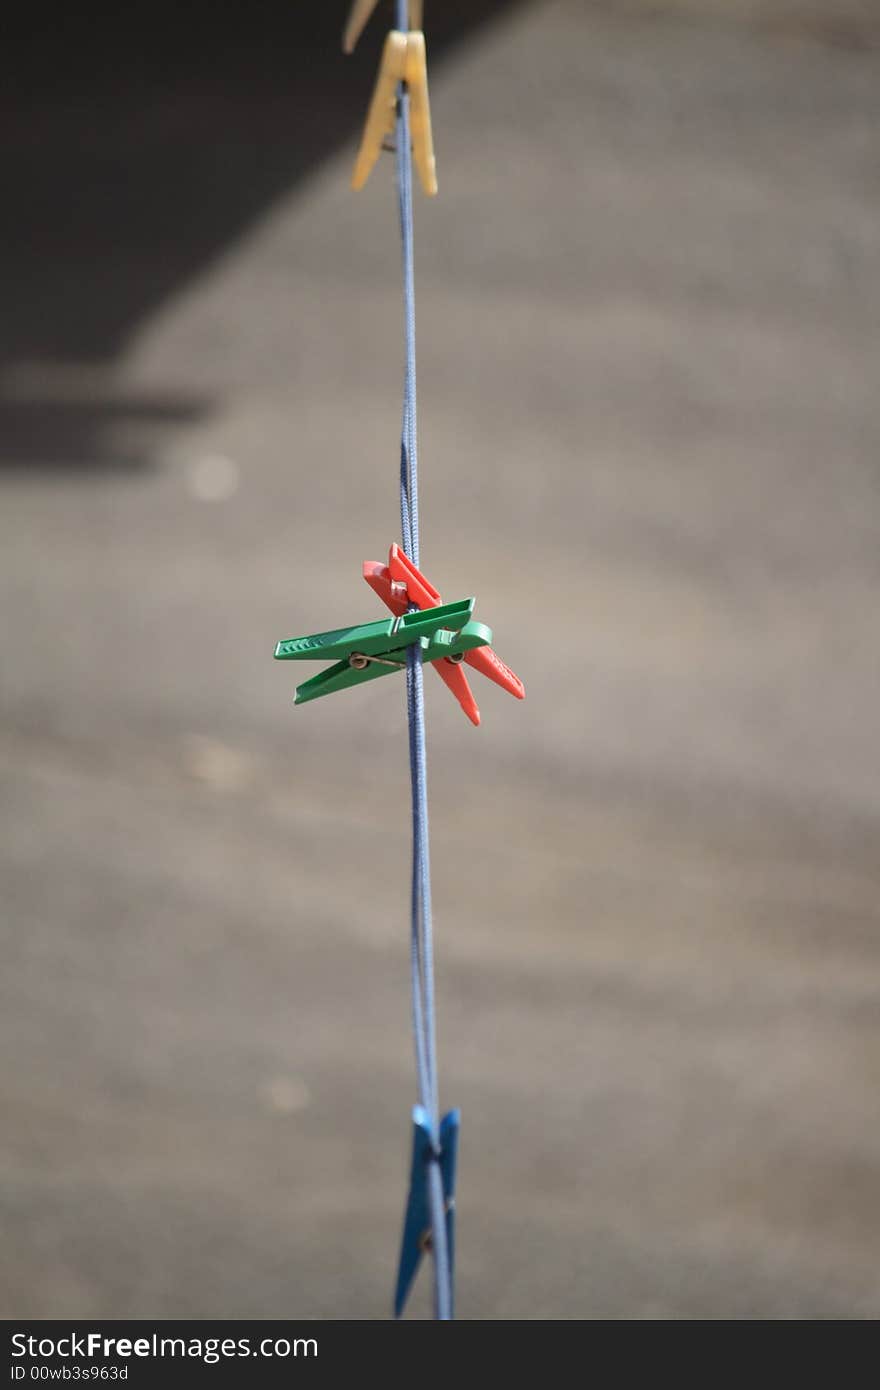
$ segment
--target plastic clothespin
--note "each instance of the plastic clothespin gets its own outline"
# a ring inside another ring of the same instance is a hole
[[[439,592],[396,544],[392,544],[387,565],[369,561],[363,565],[364,578],[394,614],[404,614],[412,603],[422,610],[434,609],[443,602]],[[479,671],[518,699],[524,699],[525,693],[522,681],[497,655],[489,645],[466,653],[462,661]],[[447,685],[472,723],[479,726],[480,713],[465,674],[460,665],[442,660],[433,664],[434,668]]]
[[[410,123],[413,157],[424,192],[432,197],[438,193],[428,90],[425,40],[421,28],[422,5],[409,0],[409,32],[392,30],[386,38],[376,82],[352,178],[352,187],[358,191],[364,186],[383,148],[385,141],[394,131],[398,83],[405,83],[410,97]],[[352,52],[377,0],[356,0],[343,35],[343,50],[348,53]]]
[[[394,1305],[395,1319],[401,1316],[424,1252],[431,1248],[431,1224],[428,1194],[428,1165],[433,1160],[439,1162],[445,1210],[447,1247],[450,1276],[454,1273],[454,1227],[457,1148],[460,1125],[460,1110],[449,1111],[441,1120],[439,1135],[439,1156],[434,1151],[429,1114],[421,1105],[413,1109],[413,1146],[409,1192],[403,1230]]]
[[[423,612],[417,611],[390,619],[279,641],[274,654],[278,660],[312,660],[331,657],[335,663],[296,689],[295,704],[301,703],[405,669],[407,647],[419,644],[424,662],[462,660],[468,651],[492,642],[492,630],[480,622],[471,621],[475,600],[471,598]]]

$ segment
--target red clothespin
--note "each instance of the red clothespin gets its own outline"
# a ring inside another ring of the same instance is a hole
[[[377,562],[364,562],[363,577],[396,616],[406,613],[409,605],[414,604],[422,610],[441,605],[441,595],[397,545],[392,543],[387,566]],[[486,676],[518,699],[523,699],[525,694],[523,683],[500,659],[491,647],[487,646],[468,652],[460,659]],[[432,663],[435,669],[458,701],[466,715],[475,726],[480,724],[480,713],[461,664],[453,659],[445,658]]]

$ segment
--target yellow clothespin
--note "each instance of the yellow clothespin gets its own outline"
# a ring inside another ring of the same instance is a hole
[[[353,52],[371,14],[379,0],[354,0],[343,36],[343,50],[347,55]],[[417,31],[422,29],[423,4],[421,0],[408,0],[408,26],[410,31]]]
[[[357,190],[364,186],[379,156],[386,138],[394,132],[397,89],[398,83],[405,82],[410,98],[410,124],[414,161],[425,193],[432,196],[438,193],[428,91],[425,40],[419,28],[422,10],[421,0],[410,0],[408,10],[411,29],[406,33],[393,29],[387,36],[376,82],[352,179],[352,187]],[[343,38],[344,52],[352,51],[377,0],[355,0]]]

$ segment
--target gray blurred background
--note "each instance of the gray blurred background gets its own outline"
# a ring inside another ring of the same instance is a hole
[[[870,0],[429,3],[426,20],[441,195],[416,204],[424,569],[450,599],[474,592],[501,654],[526,680],[524,705],[481,681],[482,729],[474,731],[437,680],[426,681],[443,1101],[463,1107],[459,1200],[459,1313],[467,1318],[841,1317],[880,1314],[880,638],[877,599],[880,570],[880,16]],[[359,571],[398,538],[397,461],[401,381],[399,256],[391,158],[358,196],[347,184],[389,7],[349,61],[337,50],[344,3],[187,25],[145,8],[15,40],[0,115],[5,194],[0,362],[2,1069],[0,1313],[8,1317],[387,1317],[394,1276],[414,1092],[408,1006],[408,776],[403,683],[388,680],[294,711],[295,670],[270,659],[277,638],[382,616]],[[424,1272],[410,1314],[430,1312]]]

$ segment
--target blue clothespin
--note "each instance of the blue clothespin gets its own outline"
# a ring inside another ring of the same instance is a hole
[[[395,1319],[401,1315],[424,1252],[431,1248],[431,1222],[428,1195],[428,1165],[435,1153],[429,1114],[422,1106],[415,1106],[413,1112],[414,1133],[410,1185],[403,1231],[394,1307]],[[455,1185],[458,1134],[460,1125],[460,1111],[455,1109],[441,1119],[439,1136],[440,1152],[439,1161],[446,1217],[446,1231],[450,1278],[454,1270],[454,1241]]]

